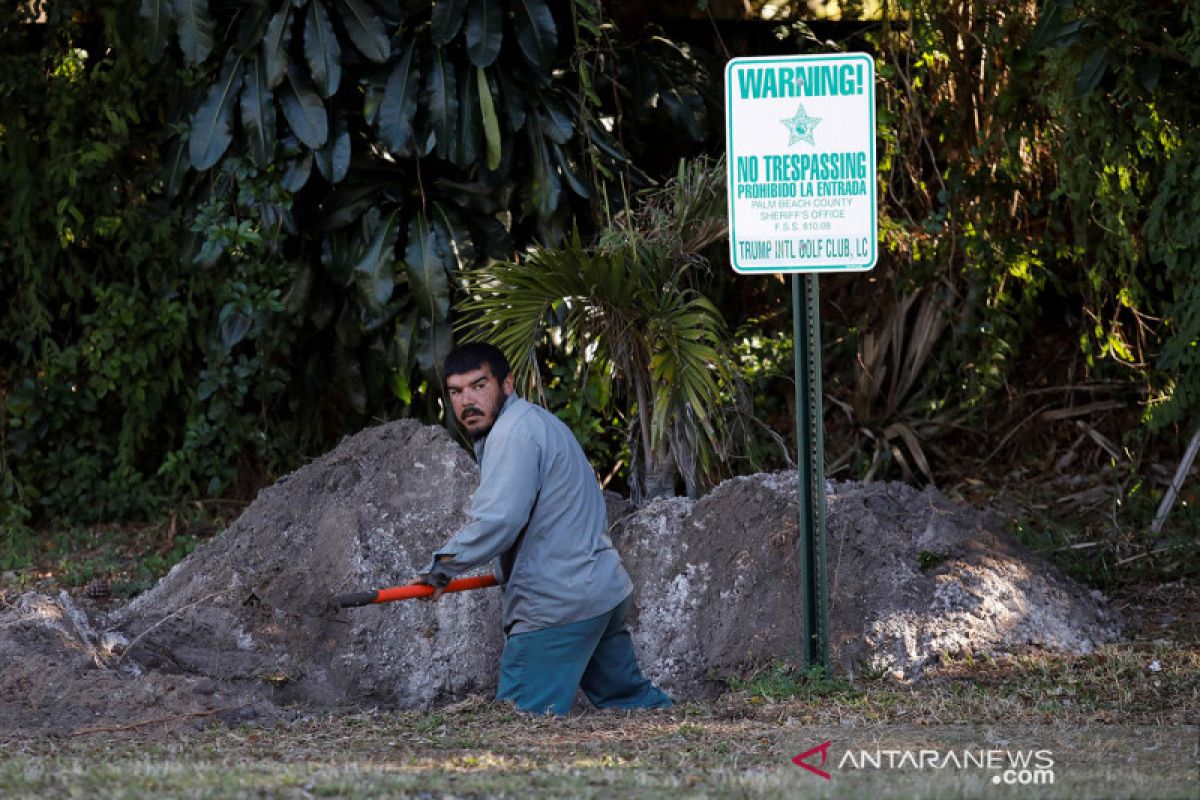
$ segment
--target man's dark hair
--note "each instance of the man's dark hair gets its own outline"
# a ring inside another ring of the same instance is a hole
[[[444,362],[444,373],[446,377],[462,374],[479,368],[486,363],[490,368],[492,374],[498,382],[503,382],[510,372],[509,364],[503,353],[495,346],[482,342],[469,342],[458,346],[448,354]]]

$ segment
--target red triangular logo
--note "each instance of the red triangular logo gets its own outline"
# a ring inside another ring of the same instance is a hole
[[[817,753],[820,753],[820,766],[824,766],[827,761],[827,751],[831,744],[831,741],[827,741],[814,747],[803,753],[796,756],[792,759],[793,763],[827,780],[831,780],[831,775],[823,770],[806,762],[805,759]]]

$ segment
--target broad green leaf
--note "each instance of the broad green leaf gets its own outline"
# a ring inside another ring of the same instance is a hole
[[[458,121],[456,74],[453,64],[449,62],[444,51],[440,49],[434,49],[430,55],[429,62],[431,67],[429,77],[425,87],[426,103],[439,158],[449,161],[453,151],[455,127]]]
[[[1108,64],[1110,53],[1108,47],[1102,47],[1093,53],[1081,69],[1076,80],[1076,91],[1081,96],[1087,95],[1097,87],[1105,74]]]
[[[415,354],[415,343],[419,318],[417,312],[413,311],[395,325],[393,337],[390,348],[390,361],[393,367],[392,378],[392,393],[402,402],[409,405],[412,401],[412,389],[409,379],[409,374]]]
[[[247,142],[247,149],[253,162],[260,168],[266,167],[273,161],[276,147],[276,116],[273,98],[267,83],[267,73],[264,58],[256,57],[246,65],[244,84],[240,100],[240,109],[242,126]]]
[[[312,0],[309,4],[304,32],[304,54],[315,86],[321,97],[328,98],[336,92],[340,84],[341,74],[341,51],[328,14],[321,0]]]
[[[476,67],[476,74],[481,116],[487,151],[487,168],[492,171],[496,170],[501,162],[501,140],[498,120],[493,103],[491,90],[485,73],[482,68]]]
[[[378,116],[379,133],[385,145],[396,155],[409,155],[414,134],[413,119],[417,109],[420,83],[420,74],[414,62],[415,47],[411,42],[403,51],[388,78]]]
[[[213,45],[213,22],[209,16],[207,0],[172,0],[180,47],[188,63],[197,64],[203,62],[211,52]]]
[[[587,124],[588,137],[592,144],[605,156],[617,164],[624,165],[629,161],[628,156],[618,147],[609,134],[599,127],[594,120]]]
[[[418,211],[410,221],[408,228],[408,238],[405,254],[407,274],[416,300],[423,313],[434,322],[447,320],[450,303],[447,266],[450,256],[447,246],[431,225],[423,212]]]
[[[266,69],[268,87],[273,89],[281,83],[286,75],[288,64],[287,52],[291,39],[291,6],[285,3],[272,17],[262,43],[262,55]]]
[[[442,203],[434,202],[431,206],[431,216],[435,227],[442,238],[447,244],[452,260],[453,269],[459,271],[470,269],[479,256],[470,232],[454,209]]]
[[[165,174],[165,182],[168,196],[173,197],[177,195],[182,187],[184,178],[191,167],[188,151],[188,143],[186,138],[182,136],[176,136],[172,142],[168,152]]]
[[[357,49],[369,60],[375,63],[384,63],[390,55],[390,43],[383,23],[378,16],[364,0],[339,0],[338,6],[343,24],[347,33]]]
[[[571,119],[563,109],[555,101],[546,99],[537,115],[539,124],[543,134],[552,141],[563,146],[569,141],[573,133],[574,129]]]
[[[548,82],[557,50],[557,35],[555,23],[550,10],[544,0],[516,0],[513,4],[515,29],[519,47],[527,62],[536,70],[543,83]]]
[[[310,82],[306,80],[295,64],[290,64],[287,71],[287,78],[280,93],[280,104],[289,126],[298,139],[311,149],[315,150],[324,145],[328,137],[328,121],[326,111],[320,97]]]
[[[1034,54],[1044,49],[1067,46],[1074,43],[1084,23],[1082,18],[1064,21],[1063,12],[1069,9],[1071,1],[1050,0],[1043,7],[1038,15],[1037,23],[1025,46],[1027,53]]]
[[[250,0],[242,3],[238,11],[236,36],[233,47],[239,54],[249,58],[260,44],[263,39],[272,17],[270,5],[264,0]]]
[[[551,161],[546,142],[539,131],[532,125],[526,128],[530,143],[532,156],[530,183],[531,198],[539,219],[544,220],[550,217],[557,208],[561,192],[561,184],[555,168]]]
[[[281,187],[286,191],[293,193],[300,191],[308,181],[311,173],[313,162],[313,152],[307,150],[297,157],[286,162],[285,170],[280,183]]]
[[[1136,61],[1135,70],[1138,81],[1147,91],[1152,92],[1157,88],[1162,70],[1162,59],[1155,56],[1143,56]]]
[[[307,151],[300,141],[292,134],[288,131],[283,131],[279,137],[279,154],[288,159],[296,157]]]
[[[204,101],[193,117],[189,139],[189,157],[193,166],[200,171],[207,170],[218,162],[232,140],[233,110],[243,78],[242,59],[231,52],[217,80],[209,89]]]
[[[219,311],[218,327],[221,340],[226,350],[230,350],[245,338],[252,328],[253,318],[245,314],[236,306],[232,303],[228,303]]]
[[[226,250],[228,240],[224,237],[211,237],[200,233],[202,244],[195,256],[194,265],[207,269],[215,265]]]
[[[351,139],[344,116],[340,112],[334,114],[331,134],[325,145],[315,153],[315,159],[319,172],[332,184],[339,183],[347,174],[351,159]]]
[[[443,378],[441,372],[445,358],[453,348],[454,342],[452,326],[444,321],[437,321],[428,327],[422,327],[418,339],[417,361],[420,368],[436,385],[440,386]]]
[[[395,337],[392,343],[392,363],[404,372],[413,365],[414,346],[420,319],[419,311],[411,307],[402,318],[398,319],[395,328]]]
[[[172,11],[170,0],[143,0],[138,14],[143,21],[146,55],[151,63],[157,63],[163,55],[169,35],[170,20]]]
[[[594,106],[598,107],[602,106],[602,102],[595,89],[594,82],[591,75],[591,69],[585,60],[579,61],[579,79],[581,90],[586,100]]]
[[[390,300],[395,284],[395,245],[399,229],[398,212],[394,212],[381,222],[376,217],[373,229],[369,229],[369,237],[367,246],[361,257],[354,265],[354,282],[370,310],[378,311]]]
[[[457,34],[461,26],[467,5],[467,0],[436,0],[432,8],[430,33],[433,44],[440,48],[450,42]]]
[[[480,105],[477,82],[466,76],[458,83],[459,97],[459,119],[455,132],[455,143],[452,160],[454,164],[465,170],[472,168],[479,159],[482,134],[480,118]]]
[[[499,53],[502,41],[503,11],[501,0],[468,0],[466,39],[468,56],[472,64],[478,67],[488,67],[495,61]]]
[[[591,191],[584,179],[580,176],[576,167],[562,147],[556,143],[551,143],[550,148],[561,171],[571,189],[580,197],[586,199],[591,198]]]
[[[417,121],[417,132],[416,130],[414,141],[417,148],[416,152],[418,156],[423,158],[428,156],[434,152],[437,142],[437,138],[427,112],[423,114],[418,114]],[[419,127],[424,117],[424,128]]]

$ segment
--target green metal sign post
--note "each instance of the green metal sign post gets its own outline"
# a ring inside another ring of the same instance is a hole
[[[877,262],[877,222],[874,93],[874,62],[866,53],[732,59],[726,67],[727,175],[731,263],[739,274],[793,273],[793,303],[803,620],[802,653],[807,666],[829,669],[828,592],[825,551],[825,488],[818,272],[869,271]]]
[[[803,619],[803,652],[808,667],[819,666],[827,670],[829,663],[828,608],[828,587],[825,552],[825,495],[821,353],[818,276],[814,274],[792,275],[796,398],[797,456],[801,542],[801,578],[804,594]]]

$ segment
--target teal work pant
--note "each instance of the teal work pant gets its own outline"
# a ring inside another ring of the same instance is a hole
[[[641,673],[626,624],[630,600],[626,598],[612,610],[592,618],[577,622],[509,635],[502,654],[497,699],[512,701],[521,710],[537,714],[552,713],[562,715],[569,713],[577,688],[581,688],[596,708],[620,708],[625,709],[670,707],[673,701]]]

